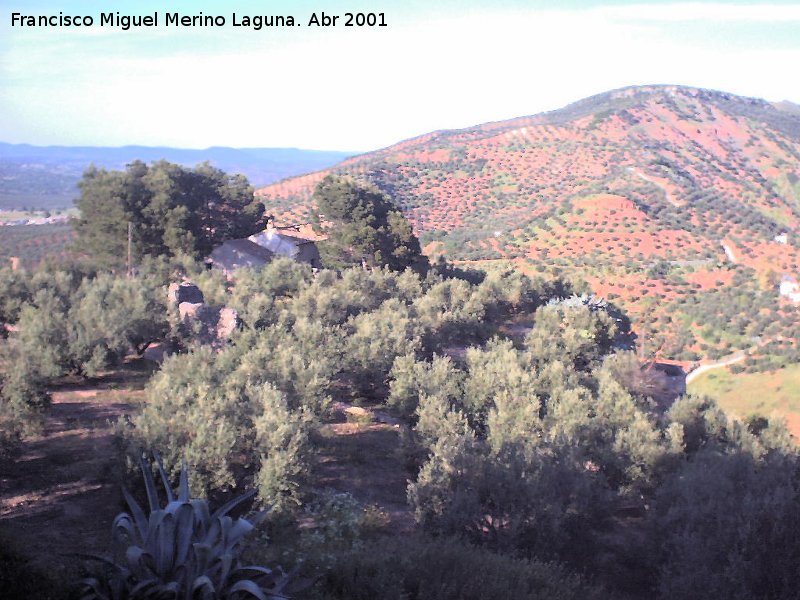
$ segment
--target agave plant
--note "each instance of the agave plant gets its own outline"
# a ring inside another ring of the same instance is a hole
[[[122,489],[131,513],[123,512],[115,518],[112,528],[115,558],[96,556],[89,557],[102,561],[108,567],[104,578],[84,579],[81,598],[86,600],[193,599],[239,599],[254,598],[261,600],[284,598],[308,584],[294,579],[294,572],[286,574],[280,567],[273,569],[257,566],[242,566],[238,557],[244,537],[265,517],[266,510],[249,519],[229,517],[229,511],[256,495],[254,490],[237,497],[211,514],[206,499],[190,499],[187,467],[182,465],[177,499],[174,494],[158,453],[154,455],[167,497],[166,507],[161,508],[152,470],[141,456],[140,463],[144,478],[149,506],[149,517],[127,490]]]

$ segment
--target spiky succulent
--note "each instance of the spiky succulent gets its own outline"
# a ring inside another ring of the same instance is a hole
[[[150,511],[148,516],[128,491],[122,489],[131,513],[123,512],[115,518],[112,528],[115,557],[91,556],[107,565],[106,576],[84,580],[81,598],[86,600],[193,599],[247,599],[269,600],[286,597],[304,585],[279,569],[270,569],[258,566],[242,566],[239,559],[242,541],[265,516],[266,510],[249,519],[229,517],[228,512],[255,495],[255,491],[248,492],[230,501],[212,514],[206,500],[190,498],[187,467],[182,465],[178,495],[176,499],[160,459],[156,453],[156,461],[166,494],[166,506],[161,508],[151,467],[140,457]]]

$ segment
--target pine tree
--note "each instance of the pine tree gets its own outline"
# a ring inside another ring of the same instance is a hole
[[[381,191],[374,187],[356,182],[348,178],[329,175],[319,183],[314,193],[314,200],[322,217],[320,227],[329,238],[319,244],[321,256],[326,266],[338,268],[365,263],[370,266],[387,266],[393,270],[400,271],[408,268],[423,269],[427,260],[422,256],[419,242],[406,218]]]
[[[81,194],[76,203],[82,215],[75,223],[77,249],[88,254],[103,267],[117,268],[123,265],[127,255],[128,223],[132,223],[132,253],[137,264],[144,256],[153,256],[186,254],[197,257],[207,255],[216,245],[228,239],[245,237],[265,227],[264,205],[255,200],[252,187],[242,175],[230,176],[206,163],[191,170],[162,160],[149,165],[136,160],[123,171],[110,171],[89,167],[80,184]]]

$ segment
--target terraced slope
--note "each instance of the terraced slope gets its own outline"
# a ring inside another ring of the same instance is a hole
[[[429,253],[444,253],[449,259],[470,261],[511,260],[524,270],[576,270],[598,290],[650,321],[650,334],[665,328],[666,304],[707,292],[723,303],[733,281],[757,312],[762,305],[775,321],[797,314],[791,305],[778,299],[777,284],[782,275],[800,276],[800,115],[791,103],[776,104],[714,91],[674,86],[649,86],[620,89],[583,100],[557,111],[459,130],[432,133],[348,160],[328,170],[279,182],[257,191],[269,209],[285,221],[305,221],[314,210],[309,201],[314,186],[327,172],[346,173],[369,181],[388,192],[404,208]],[[719,336],[693,336],[691,342],[669,352],[690,359],[749,345],[751,338],[771,332],[766,324]],[[682,313],[686,328],[702,329],[707,323]],[[659,311],[647,303],[648,298],[659,297]]]
[[[720,240],[730,238],[734,245],[753,246],[754,254],[770,254],[772,237],[797,226],[800,214],[800,115],[762,101],[691,88],[661,86],[623,89],[578,102],[559,111],[459,130],[433,133],[345,161],[330,171],[356,174],[387,190],[407,210],[419,233],[428,239],[442,240],[452,258],[485,258],[541,255],[553,237],[568,243],[556,244],[557,254],[580,255],[602,247],[613,234],[632,233],[612,244],[621,250],[627,241],[645,255],[695,258],[705,250],[716,256],[722,252]],[[258,192],[269,204],[297,214],[308,209],[306,200],[325,171],[277,183]]]

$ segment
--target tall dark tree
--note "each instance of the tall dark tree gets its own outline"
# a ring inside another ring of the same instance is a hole
[[[388,197],[375,187],[357,182],[349,178],[328,175],[319,183],[314,193],[314,200],[321,215],[321,228],[328,238],[319,244],[322,260],[329,267],[343,267],[364,262],[370,266],[387,266],[393,270],[403,270],[408,267],[421,268],[427,263],[419,244],[407,219]]]
[[[264,228],[264,206],[255,200],[252,188],[245,177],[238,175],[231,176],[205,162],[192,170],[162,160],[148,165],[136,160],[123,171],[111,171],[89,167],[80,184],[81,195],[77,202],[82,215],[75,223],[78,250],[88,253],[103,266],[118,267],[124,264],[127,254],[128,221],[133,224],[132,249],[136,262],[145,256],[173,255],[183,253],[198,256],[208,254],[214,246],[227,239],[245,237]]]

